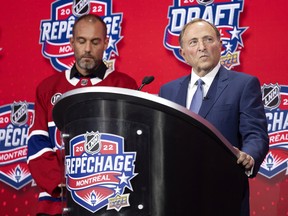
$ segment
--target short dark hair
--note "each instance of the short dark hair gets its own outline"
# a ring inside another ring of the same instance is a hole
[[[76,27],[79,21],[84,20],[88,20],[86,21],[90,20],[94,23],[98,21],[103,24],[105,35],[104,35],[106,38],[107,34],[107,28],[106,24],[100,16],[93,14],[87,14],[80,16],[75,22],[73,28],[72,33],[74,37]]]
[[[182,39],[185,32],[188,26],[192,25],[194,23],[200,22],[204,22],[210,25],[215,31],[217,37],[220,41],[221,36],[219,31],[217,27],[213,24],[204,19],[200,18],[196,18],[194,19],[189,22],[185,24],[181,31],[178,39],[179,41],[180,47],[182,47]]]

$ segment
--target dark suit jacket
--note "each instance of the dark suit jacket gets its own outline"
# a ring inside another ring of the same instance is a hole
[[[261,88],[259,80],[253,76],[239,72],[228,70],[222,66],[221,66],[203,102],[198,114],[214,125],[226,138],[231,144],[250,155],[254,158],[255,162],[253,173],[250,177],[255,177],[269,149],[269,140],[267,130],[267,122],[262,101]],[[160,96],[174,102],[186,107],[187,91],[191,75],[188,75],[167,83],[160,88],[159,95]],[[246,203],[246,214],[242,213],[241,215],[249,215],[249,204]],[[248,193],[246,195],[245,202],[249,202]]]

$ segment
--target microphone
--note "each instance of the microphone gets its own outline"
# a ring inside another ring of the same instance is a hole
[[[145,79],[142,80],[142,84],[141,85],[138,89],[139,92],[145,85],[149,84],[154,80],[154,76],[147,76],[143,78]]]

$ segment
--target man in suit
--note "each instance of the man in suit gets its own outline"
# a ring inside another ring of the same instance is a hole
[[[249,190],[248,177],[251,178],[255,177],[269,149],[269,140],[267,130],[267,123],[263,104],[262,103],[261,88],[259,80],[255,77],[250,75],[226,69],[220,62],[222,43],[219,31],[216,26],[202,19],[194,19],[184,26],[179,36],[180,52],[184,59],[192,68],[190,74],[167,83],[160,87],[159,96],[177,103],[189,109],[192,99],[197,94],[197,80],[201,78],[204,84],[198,84],[201,93],[200,108],[192,111],[197,113],[215,126],[237,150],[237,163],[245,168],[247,176],[247,186],[239,215],[246,216],[250,216],[249,201]]]

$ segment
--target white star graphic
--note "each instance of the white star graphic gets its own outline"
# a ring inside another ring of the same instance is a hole
[[[103,59],[107,60],[109,59],[107,59],[108,53],[104,51],[103,55]]]
[[[115,41],[111,35],[109,38],[108,49],[110,47],[114,48],[114,46],[116,39]]]
[[[125,173],[122,173],[122,176],[119,177],[120,181],[120,184],[124,182],[125,183],[127,183],[127,179],[130,178],[126,176]]]
[[[118,186],[114,189],[116,194],[119,193],[120,193],[120,188]]]
[[[238,28],[235,26],[234,27],[233,31],[230,31],[230,32],[232,36],[231,35],[231,40],[233,40],[235,38],[239,39],[239,36],[238,36],[241,31],[236,29]]]
[[[231,51],[232,44],[231,46],[230,42],[226,42],[228,43],[225,45],[227,51]]]

